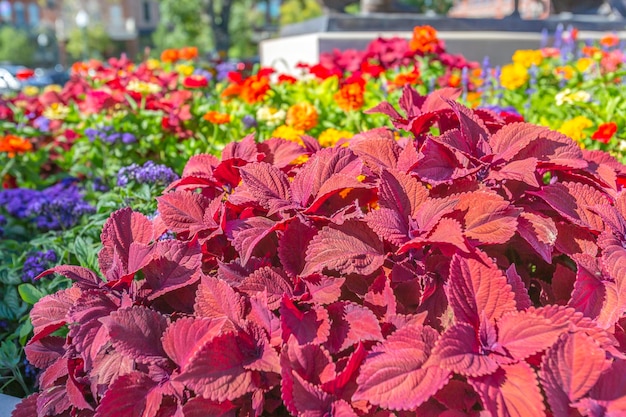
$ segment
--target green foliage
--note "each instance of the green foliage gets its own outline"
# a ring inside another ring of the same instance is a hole
[[[5,61],[18,64],[29,65],[33,64],[36,43],[31,40],[27,32],[10,26],[5,25],[0,27],[0,61]]]
[[[280,7],[280,26],[299,22],[311,19],[323,15],[323,10],[319,3],[315,0],[285,0]]]
[[[206,15],[202,13],[201,3],[195,0],[160,0],[160,14],[161,18],[158,26],[153,36],[154,43],[158,49],[179,48],[187,46],[196,46],[201,51],[205,52],[213,49],[213,43],[211,35],[210,26]]]
[[[104,57],[112,46],[112,42],[104,26],[100,23],[91,25],[84,29],[76,28],[72,29],[68,35],[68,41],[66,49],[69,55],[74,59],[89,58],[96,58],[100,59]]]
[[[454,4],[454,0],[435,0],[437,1],[429,0],[400,0],[401,3],[411,7],[415,8],[418,12],[423,13],[430,10],[438,14],[445,15],[452,8]]]

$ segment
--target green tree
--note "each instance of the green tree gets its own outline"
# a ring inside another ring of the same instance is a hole
[[[101,59],[107,55],[107,51],[112,47],[112,42],[104,26],[99,23],[91,24],[85,29],[75,28],[70,31],[68,35],[68,42],[66,48],[68,54],[74,59],[93,58]]]
[[[438,14],[445,15],[452,8],[454,4],[454,0],[400,0],[400,2],[406,5],[414,8],[418,12],[423,13],[429,10],[433,11]]]
[[[199,2],[195,0],[160,0],[160,22],[153,36],[154,43],[158,49],[179,48],[186,46],[196,46],[200,51],[207,52],[213,48],[213,42],[207,16],[203,13],[199,6]]]
[[[0,26],[0,61],[5,61],[18,64],[31,65],[34,61],[35,48],[36,42],[30,39],[27,32],[7,25]]]
[[[280,26],[299,22],[311,19],[323,15],[323,10],[320,4],[317,0],[286,0],[281,4],[280,11]]]

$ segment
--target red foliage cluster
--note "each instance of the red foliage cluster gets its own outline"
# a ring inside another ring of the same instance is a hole
[[[423,97],[407,87],[400,102],[404,115],[385,102],[373,110],[389,114],[395,126],[412,134],[398,141],[389,129],[376,129],[353,136],[347,147],[321,149],[311,137],[302,137],[305,146],[275,138],[257,145],[251,136],[226,147],[220,160],[207,154],[192,157],[179,180],[158,200],[159,216],[152,220],[127,208],[114,213],[103,228],[99,263],[104,280],[88,269],[61,265],[45,273],[59,273],[75,280],[72,287],[41,299],[31,312],[35,335],[26,348],[28,360],[42,370],[39,392],[21,402],[12,417],[51,416],[373,416],[518,416],[623,415],[626,409],[626,297],[626,194],[622,189],[626,168],[604,153],[582,151],[563,134],[525,123],[506,124],[489,110],[473,111],[454,102],[455,92],[448,89]],[[310,155],[302,166],[292,163],[302,155]],[[66,325],[70,330],[65,336],[54,332]],[[177,237],[163,240],[166,230]]]

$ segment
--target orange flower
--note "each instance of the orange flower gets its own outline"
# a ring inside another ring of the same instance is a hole
[[[265,98],[267,93],[270,89],[269,78],[260,76],[257,74],[246,79],[241,87],[241,91],[240,95],[243,100],[248,103],[251,104],[257,103],[263,101]]]
[[[395,78],[390,82],[390,89],[400,88],[407,84],[412,85],[419,84],[421,80],[418,70],[407,73],[403,73],[397,74]]]
[[[8,153],[9,158],[13,158],[17,154],[31,151],[33,147],[31,143],[25,139],[14,135],[7,135],[0,138],[0,152]]]
[[[181,48],[178,52],[179,56],[180,59],[185,60],[192,60],[197,57],[198,57],[198,51],[197,47],[183,47],[185,48]]]
[[[554,69],[555,74],[558,76],[562,77],[566,80],[571,80],[574,75],[575,72],[572,66],[567,65],[565,66],[559,66]]]
[[[349,111],[359,110],[364,104],[364,88],[362,84],[358,83],[351,83],[343,86],[339,91],[335,93],[333,97],[339,107],[346,112]]]
[[[600,44],[605,47],[607,48],[611,48],[617,46],[619,43],[619,38],[616,34],[612,33],[613,34],[608,34],[604,36],[600,39]]]
[[[603,54],[601,50],[598,47],[594,46],[584,46],[581,51],[584,56],[593,57],[594,57],[598,54]]]
[[[318,123],[318,113],[315,107],[309,103],[305,102],[301,103],[298,103],[290,107],[287,112],[285,124],[299,130],[307,131],[315,127]]]
[[[230,122],[231,118],[229,114],[217,112],[218,111],[209,111],[203,115],[203,119],[211,123],[216,124],[225,124]]]
[[[425,54],[428,53],[434,53],[440,49],[440,45],[437,36],[437,31],[432,27],[428,25],[416,26],[413,31],[413,36],[409,44],[410,50]]]
[[[604,124],[599,125],[598,129],[592,135],[592,139],[599,141],[605,144],[608,144],[610,140],[617,131],[617,126],[615,122],[602,123]]]
[[[172,63],[178,61],[180,58],[179,51],[175,49],[167,49],[162,52],[161,57],[161,61],[166,62]]]

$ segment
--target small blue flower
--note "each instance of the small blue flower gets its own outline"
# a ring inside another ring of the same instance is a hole
[[[59,260],[54,250],[49,250],[47,251],[39,251],[28,254],[22,269],[22,281],[27,282],[33,282],[36,277],[54,265]]]
[[[142,166],[132,164],[126,167],[124,167],[118,172],[117,183],[118,186],[126,186],[130,182],[134,182],[138,184],[153,184],[166,185],[174,181],[179,178],[172,169],[164,165],[155,164],[153,161],[148,161]]]

